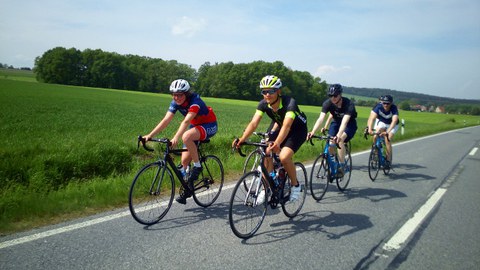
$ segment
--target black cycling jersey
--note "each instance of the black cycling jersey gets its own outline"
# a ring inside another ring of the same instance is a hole
[[[343,107],[339,108],[330,100],[332,99],[328,99],[323,103],[322,108],[322,112],[325,113],[330,112],[333,116],[333,120],[340,123],[341,122],[344,115],[349,115],[351,116],[350,121],[355,121],[357,114],[354,103],[349,99],[348,98],[342,97],[342,106]]]
[[[257,113],[259,112],[261,114],[265,113],[275,122],[281,127],[283,124],[283,122],[287,115],[291,115],[294,120],[292,125],[292,129],[303,129],[307,124],[307,120],[305,114],[301,112],[295,100],[288,96],[280,96],[281,102],[278,110],[275,112],[268,103],[264,100],[260,101],[257,107]]]

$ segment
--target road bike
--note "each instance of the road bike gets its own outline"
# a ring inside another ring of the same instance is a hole
[[[138,222],[145,225],[151,225],[160,221],[168,212],[172,204],[175,193],[175,186],[174,175],[179,181],[180,185],[180,192],[185,192],[192,195],[196,204],[203,207],[207,207],[213,204],[219,196],[224,183],[224,168],[219,158],[214,155],[204,155],[200,145],[210,142],[208,140],[196,142],[201,164],[203,169],[197,180],[192,183],[188,183],[188,172],[184,177],[175,164],[172,154],[179,155],[188,149],[173,149],[170,140],[166,138],[151,138],[151,142],[159,143],[161,148],[163,147],[163,156],[161,156],[155,161],[146,165],[138,171],[131,185],[129,195],[129,209],[134,219]],[[138,136],[137,148],[141,144],[146,151],[155,151],[147,145],[142,136]]]
[[[351,144],[349,141],[342,146],[345,147],[345,163],[340,165],[337,154],[330,154],[329,149],[331,146],[339,149],[342,147],[337,144],[332,145],[330,141],[334,138],[329,135],[324,135],[320,136],[314,135],[310,138],[310,143],[314,146],[313,139],[325,140],[323,151],[315,160],[312,167],[309,185],[312,197],[317,201],[321,200],[327,191],[329,184],[335,181],[339,190],[343,192],[347,187],[350,181],[352,169],[351,148]],[[342,166],[343,173],[338,169]]]
[[[255,146],[257,153],[261,156],[260,161],[256,169],[245,173],[237,182],[232,192],[229,208],[229,220],[230,226],[233,232],[237,237],[245,239],[252,237],[257,232],[266,216],[268,205],[274,210],[280,204],[284,214],[289,218],[293,218],[301,211],[306,197],[307,177],[307,173],[303,164],[299,162],[295,162],[297,180],[301,188],[301,192],[299,198],[295,200],[290,200],[291,186],[291,179],[281,164],[278,156],[274,154],[270,155],[265,154],[269,143],[263,142],[244,142],[242,146],[248,145]],[[265,159],[273,156],[274,170],[276,176],[272,177],[265,166]],[[246,156],[238,147],[238,151],[241,156]]]
[[[368,166],[368,170],[369,176],[372,181],[375,181],[379,172],[381,168],[386,176],[389,174],[391,169],[391,161],[387,160],[388,153],[387,152],[386,141],[384,140],[389,140],[387,135],[384,130],[380,130],[372,136],[376,136],[373,144],[372,145],[369,157]],[[369,135],[368,128],[366,128],[364,133],[364,137],[366,140]],[[391,159],[393,156],[393,152],[390,155]]]

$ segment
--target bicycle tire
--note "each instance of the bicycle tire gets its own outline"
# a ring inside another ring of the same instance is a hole
[[[378,174],[380,168],[379,157],[379,153],[378,148],[374,145],[373,145],[370,152],[368,164],[368,171],[371,181],[375,181],[376,178]]]
[[[265,183],[261,173],[257,171],[253,171],[247,173],[240,178],[233,189],[229,205],[229,223],[233,233],[238,237],[243,239],[247,239],[253,236],[258,231],[266,215],[268,203],[267,189],[265,187]],[[257,196],[255,192],[249,192],[250,188],[246,190],[244,189],[245,184],[252,187],[257,183],[260,185],[259,190],[265,189],[264,201],[260,203],[256,202]]]
[[[198,180],[194,182],[194,187],[193,198],[197,205],[204,207],[207,207],[211,205],[216,201],[219,196],[223,186],[224,182],[224,171],[223,166],[219,158],[213,155],[207,155],[202,158],[201,161],[203,169],[199,176]]]
[[[283,184],[284,191],[283,192],[283,197],[281,201],[282,210],[287,217],[292,218],[298,215],[302,208],[304,204],[306,196],[306,190],[308,186],[307,181],[308,181],[307,172],[303,164],[299,162],[295,162],[297,180],[301,187],[301,193],[299,199],[295,201],[289,201],[291,190],[290,191],[291,185],[291,180],[287,173],[286,176],[285,181]]]
[[[312,166],[309,186],[312,196],[316,201],[320,201],[326,193],[331,178],[331,174],[328,162],[324,154],[322,154],[317,157]]]
[[[260,154],[258,150],[253,150],[255,151],[250,152],[247,157],[244,163],[242,173],[245,174],[250,171],[258,170],[257,169],[260,164],[261,160],[261,152]]]
[[[173,176],[169,168],[160,162],[156,162],[144,166],[135,176],[130,188],[129,195],[129,207],[132,217],[141,224],[148,225],[152,225],[160,221],[168,212],[172,204],[175,192],[175,185]]]
[[[393,147],[391,150],[392,152],[390,157],[391,159],[390,158],[390,163],[388,167],[384,166],[383,169],[384,175],[389,175],[392,165],[393,155]],[[387,156],[386,147],[385,145],[385,147],[384,155],[385,157]],[[385,160],[386,162],[386,157]]]
[[[352,165],[352,161],[350,151],[347,145],[344,146],[347,147],[346,152],[345,158],[344,175],[341,177],[337,177],[336,180],[336,184],[338,189],[342,192],[346,190],[351,179]]]
[[[257,170],[259,165],[260,165],[261,159],[262,157],[260,152],[256,149],[255,150],[249,153],[244,163],[242,176],[243,175],[250,171],[254,171]],[[245,186],[245,190],[249,188]]]

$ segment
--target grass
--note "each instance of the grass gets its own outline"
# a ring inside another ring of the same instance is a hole
[[[155,154],[136,149],[136,135],[147,133],[161,120],[171,100],[170,95],[36,83],[27,79],[5,79],[2,74],[0,78],[0,138],[2,142],[0,151],[0,235],[6,234],[102,211],[126,206],[129,187],[135,173],[143,165],[155,158]],[[219,121],[219,130],[206,150],[222,160],[228,179],[233,180],[239,175],[244,159],[231,153],[230,148],[232,140],[241,134],[254,113],[257,102],[210,98],[205,98],[207,104],[213,107]],[[452,129],[479,124],[479,117],[401,111],[401,118],[405,119],[406,126],[404,135],[397,135],[396,141],[403,140]],[[352,143],[354,151],[367,149],[370,143],[361,136],[371,108],[358,107],[358,132]],[[318,153],[309,145],[304,145],[296,155],[296,159],[306,162],[313,160]],[[321,107],[315,106],[301,106],[308,116],[310,130],[318,116]],[[172,137],[181,117],[177,116],[172,124],[160,136]],[[265,130],[270,121],[264,120],[259,130]]]
[[[26,70],[10,69],[0,68],[0,78],[5,79],[16,80],[23,81],[36,82],[35,74],[30,70]]]

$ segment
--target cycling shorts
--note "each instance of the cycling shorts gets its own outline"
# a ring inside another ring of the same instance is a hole
[[[376,119],[374,128],[378,131],[378,130],[383,129],[387,130],[390,126],[390,124],[387,124],[383,122],[378,119]],[[396,125],[390,132],[390,133],[395,134],[397,131],[399,127],[399,125]]]
[[[287,136],[280,146],[281,148],[286,147],[290,148],[291,149],[296,153],[302,144],[305,142],[308,131],[306,125],[304,125],[303,128],[291,129]],[[280,129],[279,129],[274,132],[269,134],[269,141],[274,141],[278,136]]]
[[[216,121],[214,122],[201,124],[193,126],[192,125],[189,127],[194,128],[195,128],[199,131],[200,135],[200,141],[202,141],[210,138],[214,136],[216,133],[218,129],[217,123]]]
[[[347,125],[347,126],[344,132],[347,134],[347,139],[346,137],[345,142],[347,142],[351,140],[354,136],[357,130],[357,125],[356,121],[351,119]],[[330,124],[329,131],[329,135],[333,137],[337,135],[338,132],[340,127],[340,123],[335,121],[334,121]]]

